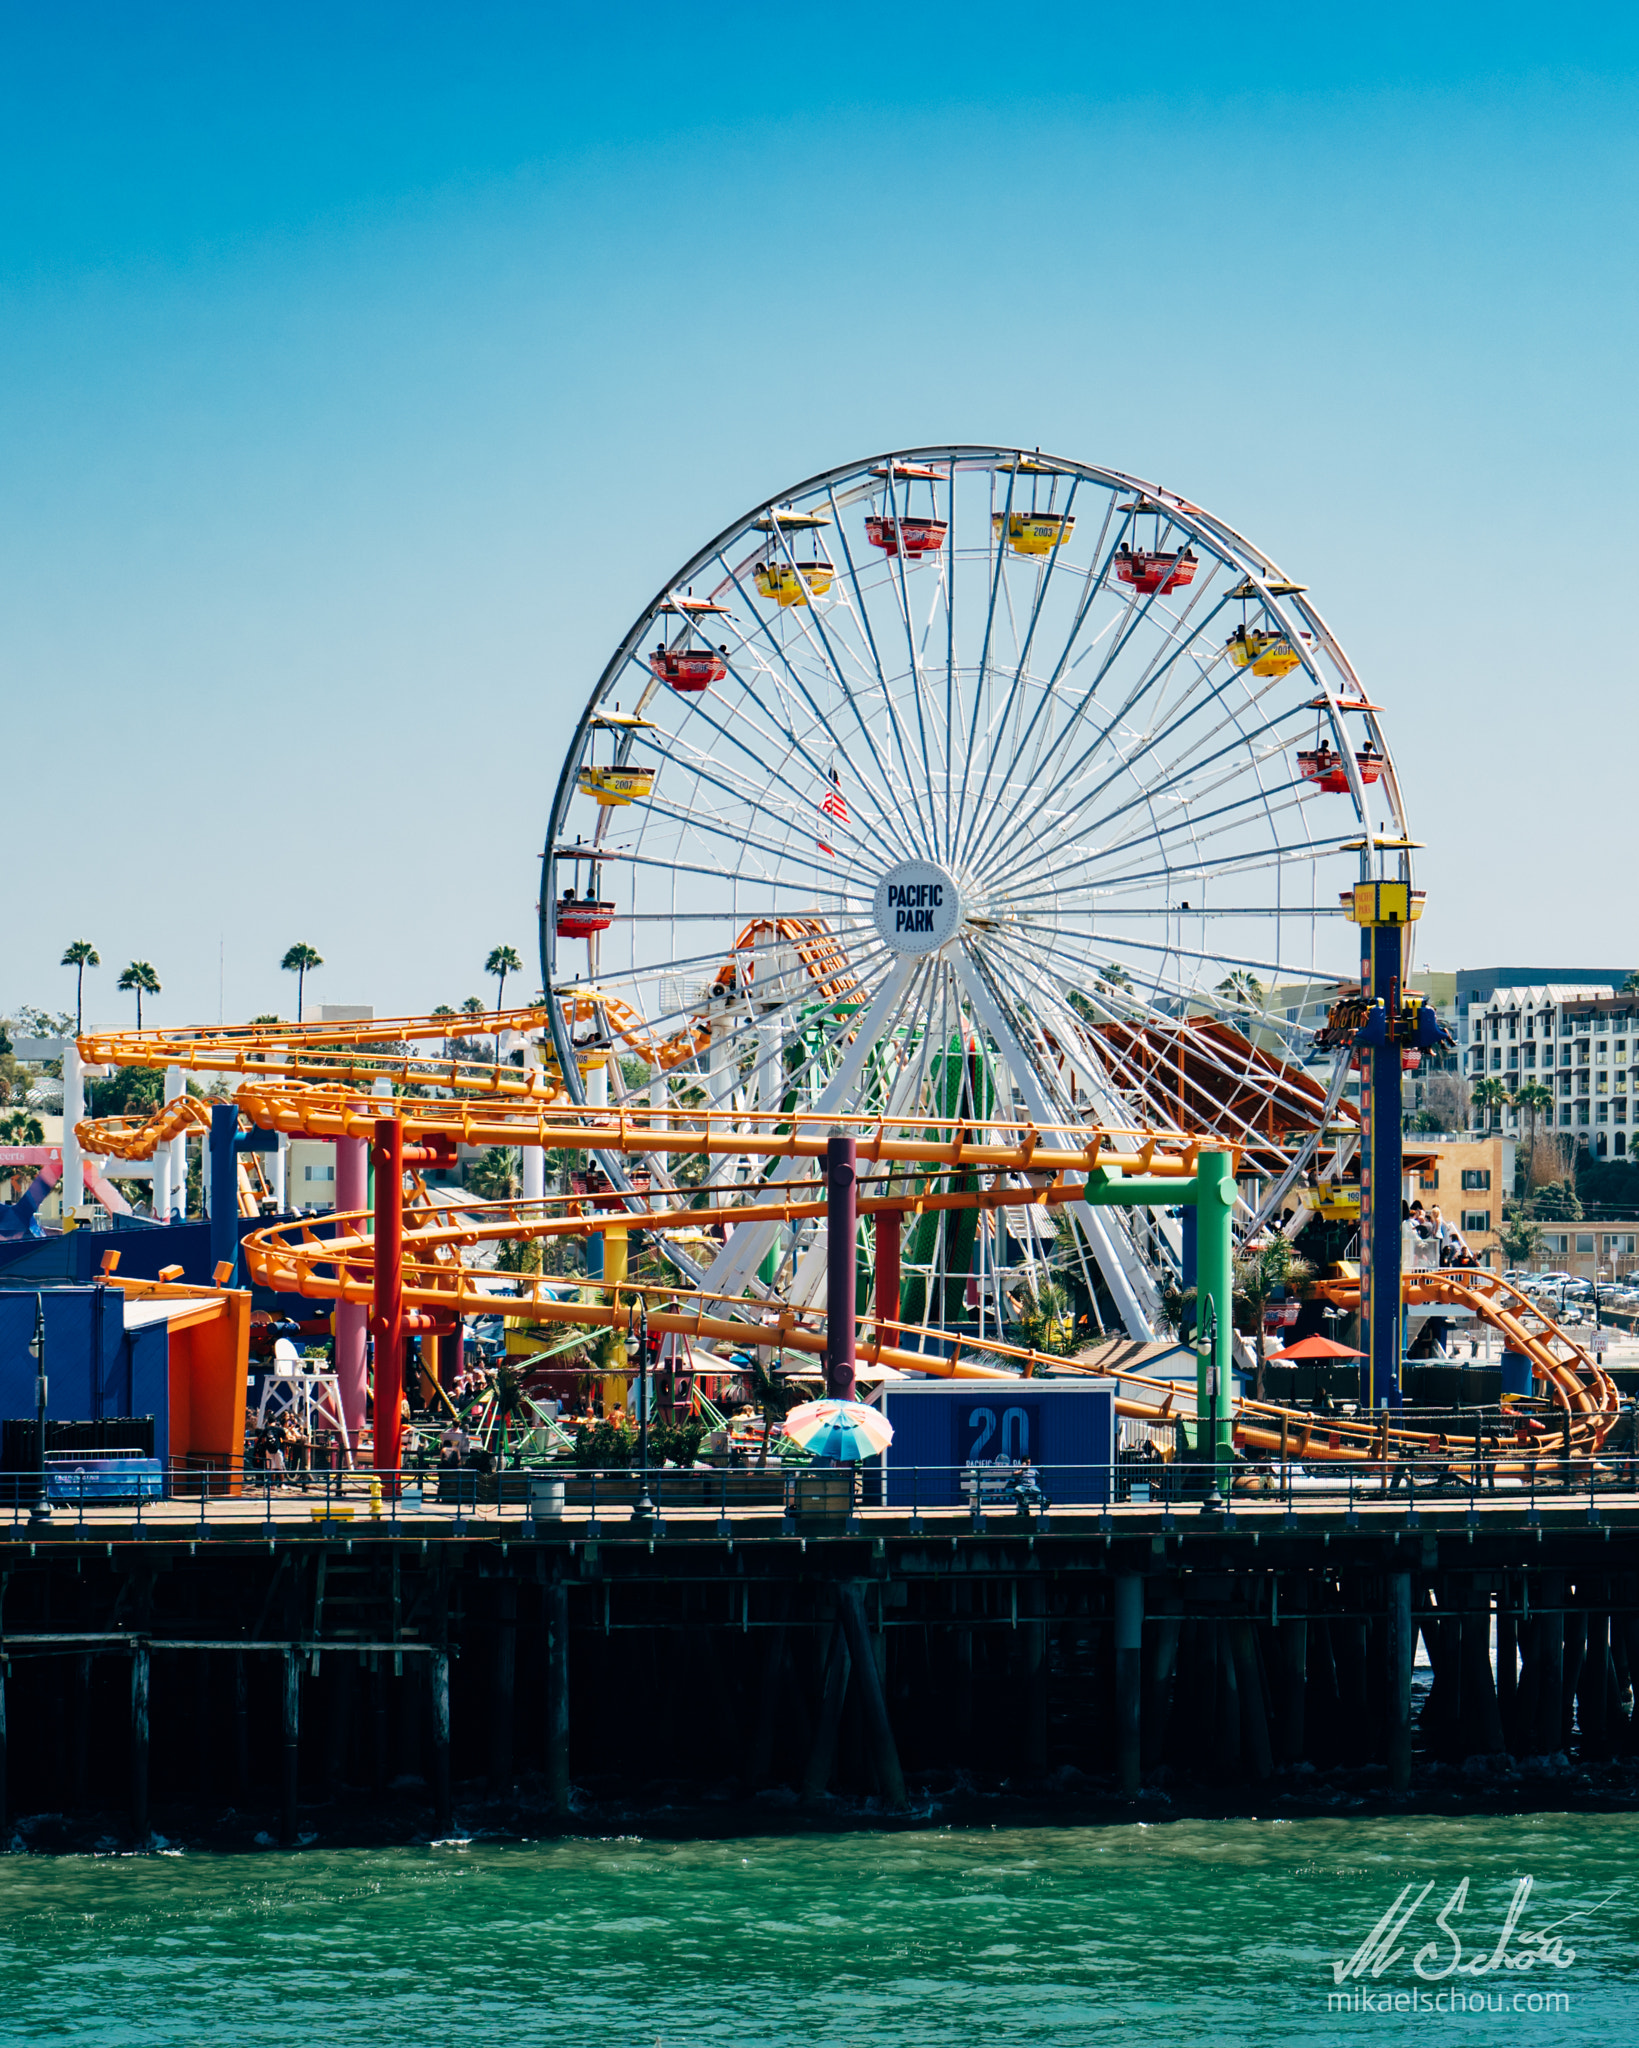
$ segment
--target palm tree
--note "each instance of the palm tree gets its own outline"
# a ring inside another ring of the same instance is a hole
[[[39,1146],[45,1143],[43,1127],[38,1118],[21,1108],[0,1119],[0,1143],[17,1146]]]
[[[1620,994],[1639,994],[1639,970],[1628,975],[1621,986]]]
[[[86,966],[95,967],[100,966],[100,958],[92,942],[82,939],[73,941],[66,949],[59,964],[76,968],[76,1036],[80,1035],[83,1028],[82,1006],[83,974]]]
[[[507,944],[493,949],[487,958],[484,970],[486,974],[497,976],[498,988],[496,1009],[498,1018],[504,1006],[504,984],[508,973],[521,971],[521,960],[515,949]]]
[[[452,1006],[440,1004],[431,1012],[432,1016],[440,1018],[453,1018],[458,1014]],[[443,1057],[448,1058],[450,1051],[450,1040],[447,1030],[442,1042],[443,1048]]]
[[[1261,1001],[1264,994],[1264,987],[1254,974],[1243,969],[1234,971],[1216,986],[1216,993],[1232,1006],[1240,1008],[1251,1008]]]
[[[1515,1092],[1512,1099],[1514,1107],[1525,1112],[1529,1121],[1529,1180],[1534,1182],[1534,1161],[1538,1115],[1552,1116],[1554,1101],[1552,1091],[1539,1081],[1532,1080],[1524,1082]]]
[[[161,992],[161,986],[155,968],[147,961],[133,961],[120,975],[116,986],[122,991],[135,991],[137,1007],[137,1030],[142,1030],[142,998],[144,994],[155,995]]]
[[[298,976],[298,1024],[303,1020],[303,1001],[305,973],[320,968],[324,963],[314,947],[305,943],[297,943],[287,950],[280,964],[283,971],[295,972]]]
[[[1488,1114],[1491,1129],[1500,1128],[1502,1110],[1510,1103],[1511,1097],[1505,1082],[1499,1077],[1488,1076],[1475,1083],[1471,1090],[1471,1099],[1475,1107]]]

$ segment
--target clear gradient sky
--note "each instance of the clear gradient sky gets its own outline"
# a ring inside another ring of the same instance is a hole
[[[210,1021],[230,1018],[294,1004],[277,960],[298,939],[325,955],[309,998],[413,1011],[478,992],[489,947],[516,943],[534,988],[536,863],[566,730],[620,633],[681,558],[753,501],[831,462],[923,440],[1012,440],[1142,473],[1220,512],[1309,584],[1389,719],[1431,894],[1421,957],[1438,967],[1639,958],[1632,916],[1634,504],[1639,15],[1631,6],[966,5],[659,5],[55,3],[0,7],[0,683],[10,816],[0,900],[0,1008],[71,1001],[64,943],[91,937],[106,963],[87,988],[88,1018],[126,1016],[113,977],[134,956],[160,971],[154,1021]]]

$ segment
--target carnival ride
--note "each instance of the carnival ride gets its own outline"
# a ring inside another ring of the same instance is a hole
[[[594,1299],[518,1274],[515,1310],[535,1321],[619,1330],[641,1298],[654,1331],[800,1358],[825,1352],[825,1209],[814,1170],[834,1129],[857,1133],[865,1215],[909,1220],[910,1242],[876,1231],[878,1294],[858,1354],[868,1369],[989,1374],[1065,1368],[1005,1339],[1009,1212],[1039,1219],[1016,1236],[1032,1278],[1040,1217],[1050,1215],[1094,1323],[1148,1339],[1161,1328],[1163,1291],[1191,1280],[1188,1233],[1162,1196],[1209,1149],[1233,1155],[1239,1232],[1266,1231],[1304,1177],[1325,1185],[1363,1136],[1343,1093],[1352,1061],[1393,1059],[1431,1026],[1408,991],[1413,846],[1383,722],[1307,592],[1233,529],[1189,501],[1121,473],[1021,450],[951,447],[892,454],[827,472],[751,510],[681,567],[625,634],[574,728],[550,811],[540,899],[545,1004],[487,1018],[494,1057],[450,1054],[451,1018],[86,1035],[83,1059],[236,1077],[239,1114],[258,1129],[373,1144],[389,1179],[412,1176],[390,1220],[396,1326],[495,1310],[493,1274],[476,1277],[464,1255],[483,1244],[644,1232],[676,1280],[629,1283],[617,1262]],[[1571,1338],[1491,1275],[1438,1275],[1408,1283],[1463,1306],[1523,1353],[1584,1452],[1597,1448],[1616,1408],[1609,1380]],[[372,1306],[381,1325],[384,1211],[272,1225],[245,1241],[249,1270],[263,1285]],[[475,1144],[591,1154],[608,1183],[601,1207],[567,1195],[436,1211],[413,1172]],[[1353,1460],[1418,1434],[1375,1415],[1328,1419],[1241,1402],[1234,1437],[1253,1455],[1300,1436],[1309,1459]],[[144,1121],[81,1124],[88,1152],[143,1158],[192,1112],[173,1101]],[[1359,1018],[1331,1033],[1332,1073],[1311,1071],[1314,1037],[1298,1023],[1365,964]],[[1190,1391],[1122,1373],[1124,1413],[1174,1418]],[[1155,1189],[1153,1202],[1112,1207],[1090,1197],[1097,1176]],[[1390,1008],[1371,979],[1378,926],[1394,927]],[[1360,1303],[1360,1283],[1332,1280],[1334,1305]]]

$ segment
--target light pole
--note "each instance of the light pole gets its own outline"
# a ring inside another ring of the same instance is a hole
[[[29,1348],[35,1367],[35,1381],[37,1428],[35,1493],[29,1519],[34,1524],[50,1522],[50,1511],[46,1489],[46,1426],[47,1392],[45,1327],[43,1311],[43,1296],[37,1292],[35,1325]]]
[[[646,1298],[640,1296],[630,1307],[626,1343],[628,1357],[637,1356],[639,1367],[639,1447],[640,1493],[632,1508],[632,1519],[637,1522],[652,1519],[655,1511],[648,1489],[649,1455],[649,1354]]]

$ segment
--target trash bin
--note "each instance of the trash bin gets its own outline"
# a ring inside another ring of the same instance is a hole
[[[565,1506],[565,1480],[560,1474],[530,1473],[529,1478],[529,1503],[531,1518],[537,1522],[562,1520]]]

